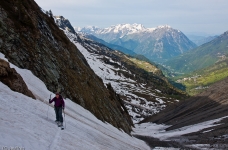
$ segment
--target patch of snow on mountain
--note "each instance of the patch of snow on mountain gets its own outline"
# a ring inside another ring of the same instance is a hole
[[[126,72],[131,75],[131,72],[124,67],[120,62],[115,61],[111,58],[104,55],[96,54],[97,49],[97,45],[91,43],[85,42],[84,45],[86,48],[81,45],[81,44],[77,42],[74,37],[75,35],[65,30],[64,31],[65,33],[68,37],[77,47],[82,54],[83,54],[87,61],[90,66],[99,77],[103,80],[104,84],[112,83],[111,84],[116,93],[126,97],[125,105],[128,109],[129,113],[132,117],[133,122],[136,123],[142,120],[146,116],[157,113],[165,107],[167,106],[160,96],[156,96],[157,91],[155,89],[153,94],[152,92],[151,94],[152,89],[150,87],[146,87],[145,84],[140,84],[136,81],[126,77],[121,73],[118,73],[119,70]],[[156,100],[155,102],[151,102],[144,98],[136,95],[135,92],[145,94],[152,98],[152,97]],[[104,61],[100,60],[104,57],[110,61],[110,62],[115,63],[119,65],[119,67],[117,68],[109,64],[106,64]],[[137,112],[139,113],[134,113]]]
[[[166,140],[170,138],[180,136],[186,134],[192,133],[215,126],[219,125],[217,122],[221,121],[223,119],[228,117],[228,116],[227,116],[208,121],[203,122],[196,124],[187,126],[173,130],[167,131],[165,129],[171,126],[167,125],[164,125],[152,123],[148,123],[138,124],[134,125],[137,127],[134,130],[133,135],[136,134],[136,135],[151,136],[157,138],[161,140]]]

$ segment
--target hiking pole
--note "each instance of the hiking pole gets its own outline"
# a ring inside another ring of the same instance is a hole
[[[48,101],[48,108],[47,115],[47,119],[48,119],[49,107],[49,106],[50,105]],[[52,93],[51,95],[50,93],[50,97],[49,101],[50,101]]]
[[[66,130],[66,126],[65,115],[65,111],[63,109],[64,115],[65,128]]]

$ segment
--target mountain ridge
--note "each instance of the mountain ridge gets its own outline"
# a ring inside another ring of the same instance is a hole
[[[181,54],[197,46],[192,42],[179,30],[174,29],[168,25],[159,26],[155,28],[146,28],[140,24],[132,24],[134,25],[126,24],[120,24],[102,29],[97,27],[83,28],[75,32],[80,32],[84,33],[91,34],[103,40],[112,44],[118,45],[133,51],[138,54],[142,54],[149,59],[154,62],[162,62],[173,57]]]
[[[216,38],[211,41],[200,46],[182,55],[176,57],[164,63],[167,66],[172,70],[176,72],[183,73],[187,73],[192,72],[196,70],[204,68],[214,64],[217,61],[222,57],[228,54],[227,50],[228,42],[228,31],[225,32]]]

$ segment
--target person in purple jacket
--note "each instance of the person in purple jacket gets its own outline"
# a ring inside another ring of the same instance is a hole
[[[59,94],[61,93],[56,93],[56,96],[51,100],[49,100],[49,103],[52,103],[53,101],[55,102],[54,107],[54,108],[56,115],[56,121],[55,121],[58,125],[60,127],[64,126],[63,125],[63,120],[62,111],[64,111],[65,104],[63,99],[61,95]]]

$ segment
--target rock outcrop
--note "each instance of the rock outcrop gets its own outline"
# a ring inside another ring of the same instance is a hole
[[[2,59],[0,59],[0,81],[6,85],[12,90],[23,94],[33,98],[34,100],[35,98],[35,97],[32,93],[28,88],[22,77],[18,74],[14,68],[10,68],[10,67],[9,63]]]

